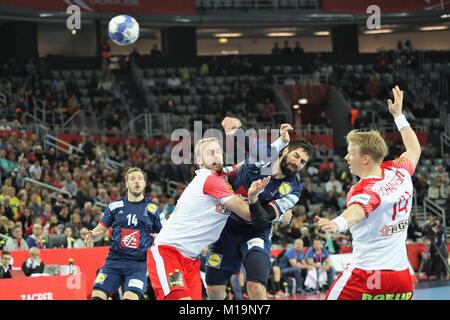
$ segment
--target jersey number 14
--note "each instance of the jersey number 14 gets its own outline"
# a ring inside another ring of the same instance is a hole
[[[128,225],[134,224],[132,225],[137,226],[138,221],[137,220],[136,214],[128,214],[127,217],[128,221]]]

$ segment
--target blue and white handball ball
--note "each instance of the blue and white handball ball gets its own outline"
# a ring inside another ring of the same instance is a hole
[[[123,46],[128,45],[134,43],[138,39],[139,35],[139,25],[137,21],[133,17],[126,15],[120,15],[111,19],[108,26],[108,34],[111,40],[118,45]]]

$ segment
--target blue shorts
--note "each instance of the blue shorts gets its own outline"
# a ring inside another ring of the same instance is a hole
[[[107,258],[105,264],[100,270],[95,280],[93,289],[102,291],[109,295],[115,294],[120,286],[122,286],[122,292],[130,291],[136,293],[142,298],[147,289],[148,283],[146,261],[137,261],[121,259],[111,259]]]
[[[206,281],[208,285],[217,285],[221,284],[233,274],[239,272],[244,261],[250,252],[257,251],[264,253],[270,263],[270,255],[271,239],[270,241],[271,226],[261,229],[256,229],[250,226],[236,227],[228,222],[224,228],[219,238],[211,247],[206,260]],[[251,280],[253,275],[247,271],[247,279]],[[266,274],[265,270],[262,270],[262,274]],[[257,278],[261,278],[259,275]]]

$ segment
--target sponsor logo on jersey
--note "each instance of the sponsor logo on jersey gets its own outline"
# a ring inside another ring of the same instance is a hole
[[[285,182],[281,184],[279,188],[279,193],[282,195],[286,195],[290,193],[291,191],[291,187],[289,183]]]
[[[363,205],[367,205],[369,203],[370,199],[370,195],[362,194],[358,194],[352,197],[351,197],[348,203],[350,203],[347,205],[349,205],[356,202],[358,203],[362,203]]]
[[[254,238],[247,241],[248,250],[252,249],[254,247],[258,247],[262,249],[264,249],[264,240],[260,238]]]
[[[148,204],[147,209],[147,211],[149,211],[151,213],[156,213],[156,212],[158,208],[159,207],[155,204],[152,203]]]
[[[394,293],[386,294],[372,295],[367,293],[363,293],[362,296],[362,300],[408,300],[412,297],[412,292],[405,292],[403,293]]]
[[[219,203],[216,204],[216,209],[215,211],[220,214],[229,215],[230,212],[229,212],[223,204]]]
[[[138,279],[130,279],[128,285],[130,287],[134,287],[138,288],[142,290],[144,289],[144,282]]]
[[[169,273],[168,278],[169,285],[172,287],[183,287],[184,285],[183,274],[182,276],[181,272],[177,269],[176,268],[174,273]]]
[[[109,207],[110,211],[112,211],[116,209],[124,206],[124,204],[122,200],[114,202],[110,204],[109,203]]]
[[[220,269],[221,264],[223,255],[220,254],[212,252],[208,257],[206,265],[213,268]]]
[[[408,220],[403,220],[398,222],[393,225],[384,225],[380,230],[380,235],[383,236],[388,236],[392,235],[396,233],[402,232],[407,230],[408,224]]]
[[[140,240],[140,230],[122,228],[121,233],[120,247],[123,248],[135,249],[139,248]]]
[[[99,272],[95,280],[95,284],[103,284],[107,276],[107,275],[102,272]]]

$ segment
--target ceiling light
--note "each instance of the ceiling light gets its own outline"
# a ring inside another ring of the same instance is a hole
[[[303,98],[301,99],[300,100],[299,98],[298,103],[302,105],[306,105],[308,102],[308,100]]]
[[[218,33],[214,34],[215,37],[222,38],[226,38],[241,37],[242,35],[242,33]]]
[[[393,31],[393,29],[376,29],[372,30],[368,30],[363,33],[367,34],[383,34],[392,33]]]
[[[314,32],[314,35],[319,36],[329,36],[330,34],[330,32],[328,31],[317,31],[319,32]]]
[[[223,43],[228,43],[228,39],[226,38],[219,38],[219,43],[225,44]]]
[[[446,26],[429,26],[427,27],[423,27],[419,28],[419,30],[424,31],[432,31],[445,30],[449,28]]]
[[[444,14],[442,15],[441,16],[442,19],[450,18],[450,14]]]
[[[293,32],[270,32],[272,33],[267,33],[267,36],[272,37],[290,37],[295,35],[295,33]]]
[[[291,107],[294,109],[299,109],[300,107],[300,106],[296,104]]]

